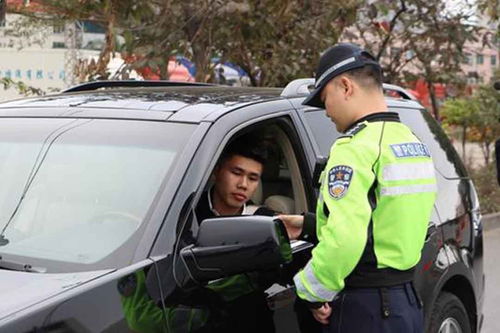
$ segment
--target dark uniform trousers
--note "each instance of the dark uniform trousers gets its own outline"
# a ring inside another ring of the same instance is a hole
[[[332,314],[329,320],[329,324],[323,327],[323,333],[423,333],[423,317],[422,304],[411,283],[404,283],[406,284],[383,288],[347,288],[338,294],[330,305],[332,308]]]

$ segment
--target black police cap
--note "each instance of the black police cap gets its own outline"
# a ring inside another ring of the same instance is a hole
[[[380,65],[370,53],[351,43],[340,43],[327,49],[321,57],[319,63],[316,73],[314,90],[310,94],[301,104],[317,107],[324,108],[325,106],[320,97],[322,90],[331,79],[344,72],[354,69],[363,67],[366,65],[372,65],[381,70]]]

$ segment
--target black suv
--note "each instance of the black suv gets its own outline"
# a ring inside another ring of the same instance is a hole
[[[270,217],[229,217],[198,221],[194,212],[201,195],[210,185],[210,175],[220,154],[231,139],[244,133],[261,133],[267,141],[271,157],[265,166],[261,186],[252,199],[256,205],[267,205],[280,212],[298,214],[315,209],[317,190],[313,175],[338,134],[323,110],[300,105],[312,80],[294,80],[284,89],[238,88],[156,81],[114,81],[87,83],[56,95],[17,100],[0,104],[0,229],[0,332],[179,332],[214,331],[212,315],[223,321],[224,299],[207,292],[206,286],[223,277],[279,267],[290,274],[281,274],[267,290],[267,307],[272,310],[272,330],[276,332],[314,332],[320,330],[295,294],[290,276],[310,257],[311,245],[303,240],[289,243],[280,222]],[[435,163],[438,191],[421,260],[416,272],[416,286],[424,303],[426,327],[429,332],[478,332],[481,326],[484,291],[482,224],[478,200],[473,184],[457,154],[439,125],[420,104],[399,87],[385,85],[388,104],[429,148]]]

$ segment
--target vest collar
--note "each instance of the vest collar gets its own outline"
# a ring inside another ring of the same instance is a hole
[[[363,117],[359,119],[349,126],[345,132],[344,133],[348,132],[356,126],[361,123],[365,121],[372,122],[383,121],[387,121],[400,122],[400,120],[399,115],[395,112],[376,112],[378,113],[373,113]]]

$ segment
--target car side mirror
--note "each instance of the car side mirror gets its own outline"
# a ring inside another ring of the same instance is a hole
[[[188,283],[195,282],[199,284],[213,280],[245,272],[274,269],[292,260],[292,251],[285,227],[281,221],[272,217],[251,215],[253,216],[240,216],[206,219],[201,223],[195,244],[188,246],[180,250],[180,256],[186,267],[190,277],[193,281],[185,281]]]

